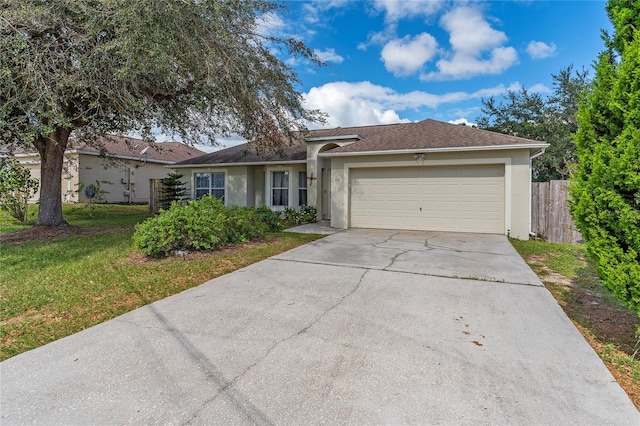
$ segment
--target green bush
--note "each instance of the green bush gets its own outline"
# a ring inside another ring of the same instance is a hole
[[[151,257],[158,258],[170,255],[178,250],[198,250],[209,251],[235,243],[246,242],[259,237],[271,230],[271,225],[261,220],[261,214],[258,209],[243,207],[226,208],[221,200],[213,197],[206,196],[198,200],[189,201],[185,206],[174,202],[169,209],[162,211],[159,215],[137,225],[134,237],[134,245],[145,254]]]
[[[287,207],[284,211],[284,221],[291,225],[298,225],[308,223],[312,223],[317,222],[317,208],[312,205],[302,205],[299,210],[292,208]]]
[[[267,225],[269,231],[274,232],[282,229],[282,224],[279,213],[273,211],[267,206],[261,206],[256,209],[258,220]]]
[[[38,180],[31,178],[30,171],[26,168],[20,165],[19,161],[14,156],[4,157],[0,156],[0,208],[7,211],[16,219],[23,223],[27,220],[27,206],[29,198],[37,192],[39,185]]]

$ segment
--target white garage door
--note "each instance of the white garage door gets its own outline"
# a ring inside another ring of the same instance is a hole
[[[352,169],[350,175],[350,211],[352,227],[491,233],[503,234],[505,230],[504,223],[504,165],[476,165],[470,166]]]

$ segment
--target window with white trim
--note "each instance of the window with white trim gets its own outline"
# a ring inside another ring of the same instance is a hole
[[[298,206],[307,205],[307,172],[299,172],[298,177]]]
[[[288,206],[289,182],[289,171],[273,171],[272,174],[271,184],[272,188],[272,206]]]
[[[196,199],[198,199],[205,195],[210,195],[225,201],[225,172],[211,172],[209,173],[195,173],[195,193]]]

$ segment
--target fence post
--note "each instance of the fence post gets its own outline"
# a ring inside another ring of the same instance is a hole
[[[149,179],[150,185],[149,207],[149,211],[151,214],[155,214],[159,212],[159,207],[160,187],[162,179]]]

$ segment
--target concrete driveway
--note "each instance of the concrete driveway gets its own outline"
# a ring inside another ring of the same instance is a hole
[[[341,232],[248,267],[51,344],[1,363],[1,424],[443,424],[640,424],[640,414],[544,287],[503,236],[361,230]]]

